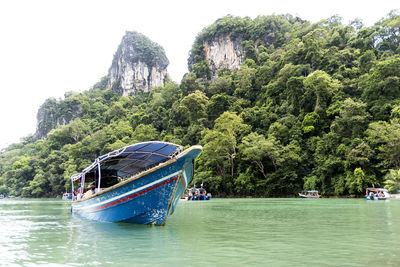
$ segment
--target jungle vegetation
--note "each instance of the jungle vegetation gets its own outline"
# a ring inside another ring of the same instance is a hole
[[[135,142],[150,140],[163,140],[187,146],[201,143],[203,151],[196,162],[196,174],[193,182],[198,186],[202,183],[215,196],[291,196],[304,189],[314,189],[325,195],[362,195],[367,187],[389,185],[393,191],[399,186],[400,150],[400,14],[394,10],[372,26],[365,27],[359,19],[345,25],[337,15],[314,24],[289,15],[260,16],[254,19],[226,16],[207,27],[196,37],[188,60],[189,71],[179,83],[169,82],[164,86],[136,96],[123,97],[105,86],[104,78],[90,90],[81,93],[67,92],[63,99],[50,99],[45,106],[63,112],[79,108],[80,115],[67,125],[52,129],[44,139],[36,140],[35,136],[28,136],[0,152],[0,194],[27,197],[54,197],[70,189],[70,175],[81,170],[102,154]],[[225,35],[241,40],[246,60],[239,70],[232,72],[228,69],[219,70],[217,78],[211,78],[210,67],[203,57],[203,43]]]

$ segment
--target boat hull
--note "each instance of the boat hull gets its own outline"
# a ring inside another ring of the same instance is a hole
[[[368,196],[366,196],[366,200],[386,200],[390,198],[387,197],[372,197],[372,198]]]
[[[175,208],[187,186],[191,181],[193,177],[193,164],[194,160],[200,152],[202,148],[193,148],[186,151],[160,168],[158,167],[148,171],[145,175],[137,178],[133,178],[116,185],[111,189],[94,196],[86,200],[76,201],[72,203],[72,213],[88,219],[106,222],[125,222],[141,224],[148,224],[163,225],[170,214],[173,214]]]
[[[320,197],[307,196],[303,195],[299,195],[300,198],[308,198],[313,199],[317,199]]]

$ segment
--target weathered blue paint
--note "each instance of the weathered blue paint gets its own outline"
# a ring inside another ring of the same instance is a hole
[[[73,201],[72,206],[72,213],[88,219],[107,222],[126,222],[142,224],[150,224],[163,225],[169,215],[173,214],[176,206],[180,198],[193,177],[193,167],[194,160],[201,151],[201,146],[196,146],[188,149],[169,161],[148,171],[144,175],[137,177],[133,177],[89,198],[85,200]]]

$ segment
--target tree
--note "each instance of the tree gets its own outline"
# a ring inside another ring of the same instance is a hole
[[[304,81],[305,88],[307,94],[315,95],[316,98],[313,111],[319,114],[320,116],[324,114],[330,102],[332,96],[335,92],[339,90],[339,82],[331,78],[328,74],[323,71],[317,70],[306,77]]]
[[[254,88],[253,85],[255,77],[256,71],[257,71],[255,68],[249,67],[246,65],[242,65],[240,69],[236,72],[236,77],[238,77],[234,80],[235,86],[235,90],[234,94],[239,97],[246,98],[252,101],[254,101],[256,97],[256,92],[254,92]]]
[[[378,157],[381,161],[378,165],[387,168],[393,168],[397,169],[400,168],[400,126],[399,122],[392,120],[390,123],[381,121],[375,122],[370,123],[368,128],[366,131],[367,140],[370,146],[374,148],[376,152]]]
[[[306,115],[303,120],[301,126],[304,133],[310,133],[317,132],[317,134],[320,127],[319,128],[320,121],[319,123],[320,117],[316,112],[312,112],[307,114]]]
[[[391,192],[397,191],[400,187],[400,169],[391,169],[388,171],[390,172],[386,174],[385,179],[385,188],[389,190]]]
[[[235,173],[235,161],[238,151],[238,147],[243,136],[249,132],[250,126],[244,124],[242,119],[234,113],[228,112],[224,112],[215,122],[213,130],[207,130],[204,132],[204,136],[202,140],[203,148],[203,154],[208,160],[204,169],[211,169],[228,184],[233,184]],[[232,190],[231,186],[227,186],[226,190]],[[227,176],[229,173],[229,179]]]
[[[332,123],[331,128],[336,132],[344,137],[354,138],[361,137],[367,126],[369,121],[369,115],[366,111],[366,104],[359,101],[355,101],[350,98],[348,98],[344,101],[339,113],[339,114]]]
[[[251,132],[248,136],[244,137],[241,146],[240,144],[240,149],[244,156],[243,159],[248,160],[255,163],[265,180],[266,176],[265,169],[263,163],[264,155],[272,152],[268,151],[268,149],[271,148],[271,140],[268,144],[265,137],[254,132]]]
[[[352,174],[348,173],[347,177],[346,178],[346,186],[348,189],[350,194],[351,193],[360,194],[364,192],[366,188],[370,186],[372,184],[376,183],[376,181],[373,176],[369,176],[365,174],[362,168],[356,168]]]
[[[183,77],[183,78],[180,85],[180,88],[183,96],[185,96],[198,90],[202,92],[204,92],[205,89],[203,84],[201,83],[201,79],[199,79],[197,78],[195,73],[191,72],[187,74]]]
[[[156,129],[152,126],[151,125],[147,125],[139,124],[134,131],[133,135],[133,139],[134,137],[135,141],[140,142],[153,140],[157,140],[159,135],[159,134]]]
[[[208,97],[202,92],[198,90],[195,91],[195,92],[188,95],[183,98],[180,104],[180,108],[182,113],[187,114],[191,123],[196,122],[201,118],[205,118],[206,116],[206,110],[208,102]]]
[[[360,83],[360,89],[363,91],[362,98],[368,105],[375,120],[386,120],[389,118],[390,112],[393,106],[398,103],[398,99],[400,95],[400,58],[393,58],[377,63],[376,67],[372,71],[372,73],[367,76]]]

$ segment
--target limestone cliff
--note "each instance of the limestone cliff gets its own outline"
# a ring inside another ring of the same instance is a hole
[[[36,139],[41,139],[45,138],[48,133],[52,130],[60,126],[66,125],[76,118],[81,117],[82,113],[82,108],[79,102],[72,99],[67,100],[69,101],[61,100],[57,100],[53,98],[49,98],[42,104],[38,111],[37,116],[37,127],[35,135]],[[66,98],[68,95],[66,92]]]
[[[192,46],[189,57],[188,62],[189,71],[194,72],[198,78],[209,79],[214,80],[218,75],[218,71],[224,67],[229,69],[233,72],[237,71],[246,59],[251,59],[258,63],[258,56],[263,53],[261,58],[266,59],[275,49],[284,45],[290,43],[291,39],[299,36],[291,34],[293,30],[301,28],[304,23],[308,23],[299,18],[288,15],[281,15],[259,16],[254,19],[247,17],[244,18],[228,15],[217,20],[212,24],[203,29],[197,36]]]
[[[138,91],[142,91],[146,92],[155,87],[163,86],[167,78],[167,67],[169,62],[162,47],[141,34],[136,32],[126,32],[118,49],[114,56],[112,65],[109,71],[109,77],[110,77],[108,86],[122,95],[127,96],[131,94],[136,95]]]
[[[110,88],[117,92],[123,96],[127,96],[131,94],[136,95],[139,90],[147,92],[154,87],[163,86],[167,78],[167,67],[169,62],[162,47],[148,39],[146,36],[136,32],[126,32],[114,56],[113,61],[107,76],[102,78],[98,83],[93,86],[91,90],[102,90]],[[84,114],[82,103],[66,93],[65,99],[57,100],[53,98],[47,99],[38,110],[37,117],[37,127],[35,135],[37,139],[43,139],[51,130],[69,123],[74,119],[82,117]]]
[[[242,52],[242,38],[237,38],[233,40],[228,36],[221,36],[216,39],[212,41],[204,41],[203,46],[204,53],[204,57],[208,64],[213,78],[217,77],[217,73],[221,68],[225,67],[229,69],[233,72],[239,69],[240,65],[243,63],[245,58]]]

